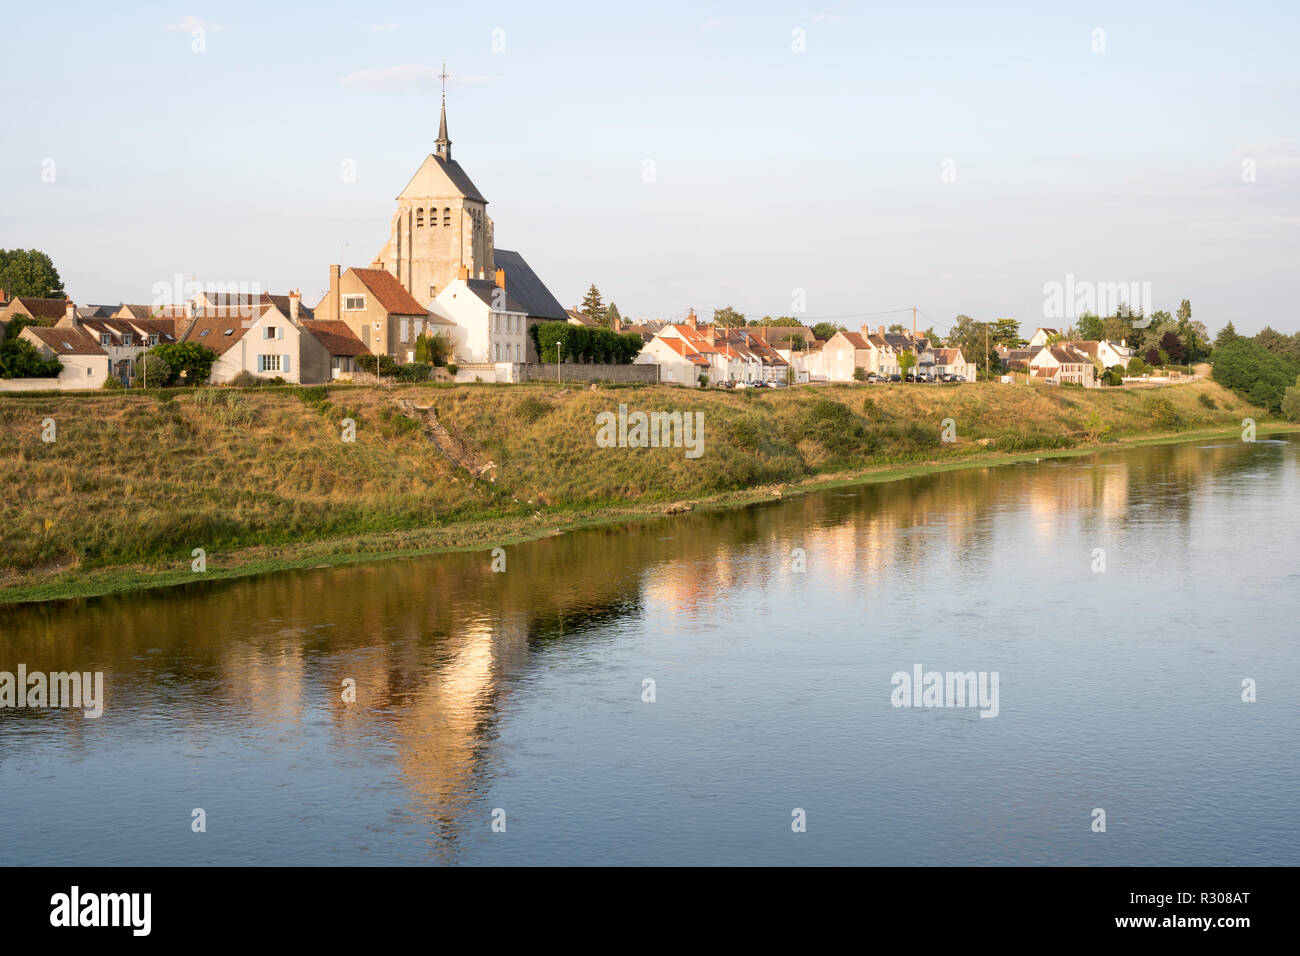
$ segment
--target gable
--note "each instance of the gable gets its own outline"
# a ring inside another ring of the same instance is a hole
[[[481,194],[458,163],[453,160],[445,160],[431,153],[426,158],[407,185],[396,198],[400,200],[415,199],[461,197],[486,204],[487,200]]]

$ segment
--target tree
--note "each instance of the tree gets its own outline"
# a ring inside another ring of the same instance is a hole
[[[1192,311],[1189,299],[1183,299],[1181,302],[1177,311],[1177,318],[1179,323],[1182,324],[1190,322]]]
[[[1285,390],[1280,407],[1281,414],[1290,421],[1300,421],[1300,377],[1298,377],[1295,386],[1290,387]]]
[[[25,250],[21,249],[5,250],[0,249],[0,286],[10,298],[17,296],[56,298],[65,296],[62,281],[50,257],[41,251],[33,249]]]
[[[1186,347],[1176,332],[1171,330],[1164,333],[1160,340],[1159,349],[1164,353],[1176,364],[1181,364],[1186,354]]]
[[[844,331],[843,327],[830,322],[819,322],[811,328],[816,339],[823,341],[830,340],[838,331]]]
[[[1078,332],[1081,340],[1088,341],[1101,341],[1103,337],[1103,319],[1089,312],[1085,312],[1078,320]]]
[[[1028,343],[1020,334],[1020,323],[1010,318],[999,318],[994,321],[989,329],[989,336],[991,343],[1009,348],[1023,347]]]
[[[1217,334],[1214,341],[1215,350],[1221,348],[1241,338],[1236,332],[1233,322],[1229,321]]]
[[[909,372],[916,364],[917,359],[914,353],[909,350],[905,350],[899,354],[898,358],[900,374],[905,381]]]
[[[62,363],[55,359],[44,359],[38,349],[29,340],[18,338],[15,333],[0,344],[0,379],[21,378],[57,378],[63,369]]]
[[[1216,382],[1245,396],[1254,404],[1260,405],[1274,412],[1279,411],[1287,390],[1300,375],[1300,362],[1293,362],[1245,338],[1239,337],[1214,351],[1213,377]]]
[[[219,356],[215,351],[196,342],[178,342],[158,345],[151,349],[150,353],[160,358],[172,371],[173,377],[160,384],[173,384],[176,379],[183,374],[186,384],[193,385],[203,383],[209,379],[212,366]]]
[[[161,387],[167,385],[174,377],[176,373],[166,361],[151,351],[141,354],[134,364],[131,384],[135,387]]]
[[[896,333],[901,334],[906,333],[906,329],[901,323],[895,323],[888,326],[888,331],[891,333]]]
[[[996,352],[999,330],[1004,337],[1002,343],[1012,347],[1021,343],[1018,335],[1019,325],[1014,320],[1004,319],[992,324],[981,322],[963,314],[956,317],[949,333],[949,344],[960,348],[964,357],[982,371],[986,366],[991,369],[1000,368],[1000,360]]]
[[[593,319],[599,319],[604,315],[605,309],[600,291],[592,284],[583,300],[582,305],[581,313]]]
[[[738,312],[728,305],[714,310],[714,323],[719,326],[728,328],[739,327],[744,327],[746,323],[744,314]]]
[[[600,321],[606,327],[613,328],[616,321],[621,323],[622,317],[615,303],[611,302]]]

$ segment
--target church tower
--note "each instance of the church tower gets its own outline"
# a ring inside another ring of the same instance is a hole
[[[466,267],[471,277],[491,278],[495,275],[493,224],[486,212],[487,202],[458,163],[452,159],[447,126],[445,94],[446,71],[444,63],[441,119],[434,152],[429,154],[397,198],[398,208],[391,221],[389,240],[372,265],[392,273],[415,299],[425,306]]]

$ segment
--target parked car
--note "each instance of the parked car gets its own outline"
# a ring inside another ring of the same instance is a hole
[[[898,383],[902,381],[901,376],[897,374],[889,375],[889,382],[894,383]]]

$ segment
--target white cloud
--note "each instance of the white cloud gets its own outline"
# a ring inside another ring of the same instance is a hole
[[[220,32],[224,28],[220,25],[196,16],[189,15],[174,23],[167,24],[164,29],[170,32],[191,32],[197,29],[201,29],[211,32]]]
[[[373,92],[416,91],[440,88],[442,68],[411,63],[382,69],[356,71],[341,78],[341,83],[354,89]],[[449,74],[449,85],[455,86],[478,85],[488,81],[489,77],[480,75],[458,74]]]

